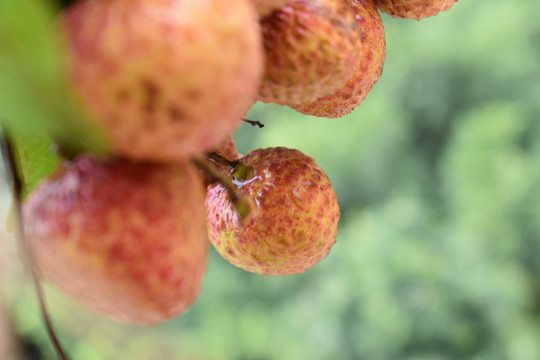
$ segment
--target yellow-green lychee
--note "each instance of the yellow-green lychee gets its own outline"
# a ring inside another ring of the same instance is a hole
[[[266,275],[285,275],[301,273],[312,267],[326,257],[336,240],[338,230],[339,210],[336,194],[328,177],[312,158],[297,150],[280,147],[253,150],[240,159],[242,165],[251,168],[248,177],[233,179],[244,196],[249,197],[255,204],[250,219],[242,225],[225,188],[220,184],[209,185],[206,199],[208,236],[217,251],[229,262],[248,271]]]
[[[289,0],[286,5],[261,20],[266,58],[265,74],[259,92],[259,101],[288,105],[308,102],[332,93],[344,86],[354,72],[361,55],[357,51],[361,43],[361,34],[358,30],[354,10],[346,0]]]
[[[262,38],[258,17],[250,0],[97,0],[82,0],[72,4],[62,15],[61,27],[67,46],[71,77],[84,106],[108,136],[114,153],[130,158],[159,161],[174,161],[207,151],[218,145],[226,135],[238,127],[242,118],[255,101],[263,72],[263,53]]]
[[[121,159],[102,160],[90,155],[81,155],[74,160],[63,164],[55,174],[40,184],[23,205],[23,211],[26,234],[38,269],[43,276],[73,298],[95,311],[122,322],[145,324],[156,324],[181,314],[196,300],[206,268],[207,246],[205,223],[204,192],[196,170],[187,161],[174,164],[134,163]]]
[[[385,36],[383,24],[377,9],[371,0],[349,0],[355,10],[358,29],[362,42],[354,51],[360,54],[360,59],[356,65],[355,71],[352,77],[348,80],[344,86],[331,94],[317,99],[314,101],[290,106],[294,109],[304,114],[321,117],[336,118],[346,115],[353,111],[365,98],[382,75],[382,71],[385,58]]]

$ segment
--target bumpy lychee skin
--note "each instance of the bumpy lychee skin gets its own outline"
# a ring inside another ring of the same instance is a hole
[[[362,41],[359,47],[354,51],[360,54],[360,59],[356,65],[355,71],[353,75],[342,88],[327,96],[322,97],[314,101],[290,106],[294,109],[304,114],[330,118],[336,118],[344,116],[353,111],[365,98],[382,75],[383,64],[385,59],[385,35],[382,21],[377,9],[371,0],[349,0],[355,10],[358,28]]]
[[[254,201],[256,207],[247,223],[240,225],[237,214],[232,206],[226,191],[220,184],[211,185],[208,189],[206,201],[207,207],[207,219],[209,239],[220,254],[231,263],[248,271],[266,275],[284,275],[301,273],[310,268],[326,257],[336,240],[338,228],[339,210],[336,194],[327,176],[311,157],[305,155],[299,151],[285,148],[266,148],[252,151],[240,159],[245,165],[253,167],[253,173],[249,180],[237,181],[240,190]]]
[[[270,14],[274,11],[280,8],[286,4],[287,0],[251,0],[256,9],[257,13],[261,16],[266,16]]]
[[[339,0],[289,0],[286,5],[268,16],[261,19],[266,55],[266,70],[259,94],[259,101],[288,105],[308,102],[332,93],[343,86],[353,74],[360,57],[357,51],[361,42],[354,11],[347,1]]]
[[[109,136],[114,152],[123,156],[146,160],[175,160],[206,151],[218,145],[227,133],[232,132],[256,99],[263,69],[263,48],[258,16],[249,0],[80,0],[65,11],[61,22],[67,45],[73,82],[87,108]]]
[[[176,165],[158,165],[147,163],[132,163],[125,160],[103,161],[83,154],[71,163],[65,164],[53,176],[42,183],[24,204],[23,210],[26,232],[38,267],[42,275],[75,299],[96,311],[119,321],[143,324],[155,324],[179,315],[193,303],[199,293],[206,267],[207,245],[203,188],[195,170],[187,162]]]
[[[424,18],[436,15],[441,11],[449,10],[458,0],[374,0],[374,2],[379,9],[384,12],[389,14],[394,17],[420,20]]]

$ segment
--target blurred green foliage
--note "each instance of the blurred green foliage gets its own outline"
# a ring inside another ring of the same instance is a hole
[[[536,17],[540,10],[539,1],[459,1],[451,10],[420,22],[394,19],[383,15],[387,38],[387,59],[381,80],[360,107],[345,119],[319,119],[301,115],[285,107],[257,103],[247,118],[264,122],[263,130],[245,124],[235,136],[242,153],[258,147],[283,146],[297,148],[313,156],[326,171],[335,185],[342,211],[338,241],[326,259],[304,274],[285,277],[265,277],[234,268],[212,250],[202,293],[192,308],[185,315],[157,327],[132,327],[115,323],[89,312],[50,287],[47,292],[53,316],[70,353],[75,360],[121,359],[250,360],[359,360],[540,360],[540,150],[540,24]],[[31,291],[20,295],[13,311],[19,332],[42,345],[51,359],[53,353],[43,330]]]
[[[0,5],[0,124],[4,130],[17,137],[20,143],[41,144],[27,154],[27,160],[35,164],[34,158],[43,159],[47,162],[55,163],[55,156],[47,149],[53,140],[68,151],[77,151],[89,149],[98,153],[105,153],[107,148],[106,140],[100,130],[89,125],[87,115],[79,109],[75,96],[66,77],[66,59],[57,30],[54,26],[55,14],[52,1],[42,0],[1,0]],[[35,185],[34,178],[43,177],[48,172],[41,172],[44,167],[22,169],[29,174],[29,185]]]

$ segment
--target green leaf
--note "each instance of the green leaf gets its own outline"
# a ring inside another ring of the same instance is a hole
[[[0,123],[12,134],[44,132],[48,134],[63,146],[80,151],[90,151],[103,154],[108,150],[105,138],[98,129],[90,125],[85,114],[78,108],[73,89],[67,79],[64,53],[59,36],[55,29],[55,16],[51,6],[42,0],[1,0],[0,7]]]
[[[60,158],[54,153],[52,149],[54,145],[50,137],[42,132],[28,132],[23,135],[13,136],[13,143],[15,155],[16,166],[22,182],[22,197],[23,199],[35,189],[39,182],[54,172],[60,162]]]

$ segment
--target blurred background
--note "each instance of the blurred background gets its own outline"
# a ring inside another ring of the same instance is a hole
[[[387,41],[387,57],[382,77],[359,108],[342,119],[322,119],[301,115],[288,108],[257,103],[247,117],[265,123],[262,129],[245,124],[234,137],[242,154],[259,147],[284,146],[298,149],[314,157],[325,170],[336,188],[342,214],[338,239],[327,258],[303,274],[284,277],[269,277],[248,273],[227,263],[212,248],[202,292],[194,306],[181,317],[155,327],[130,326],[116,323],[86,310],[46,283],[46,296],[57,332],[74,360],[148,360],[152,359],[211,360],[447,360],[454,359],[489,360],[540,360],[540,29],[538,1],[460,0],[451,10],[420,22],[383,16]],[[0,359],[56,359],[45,330],[30,279],[23,269],[11,236],[3,229],[1,263],[0,351],[11,354]],[[3,203],[0,215],[5,219],[9,208],[9,190],[2,176]]]

